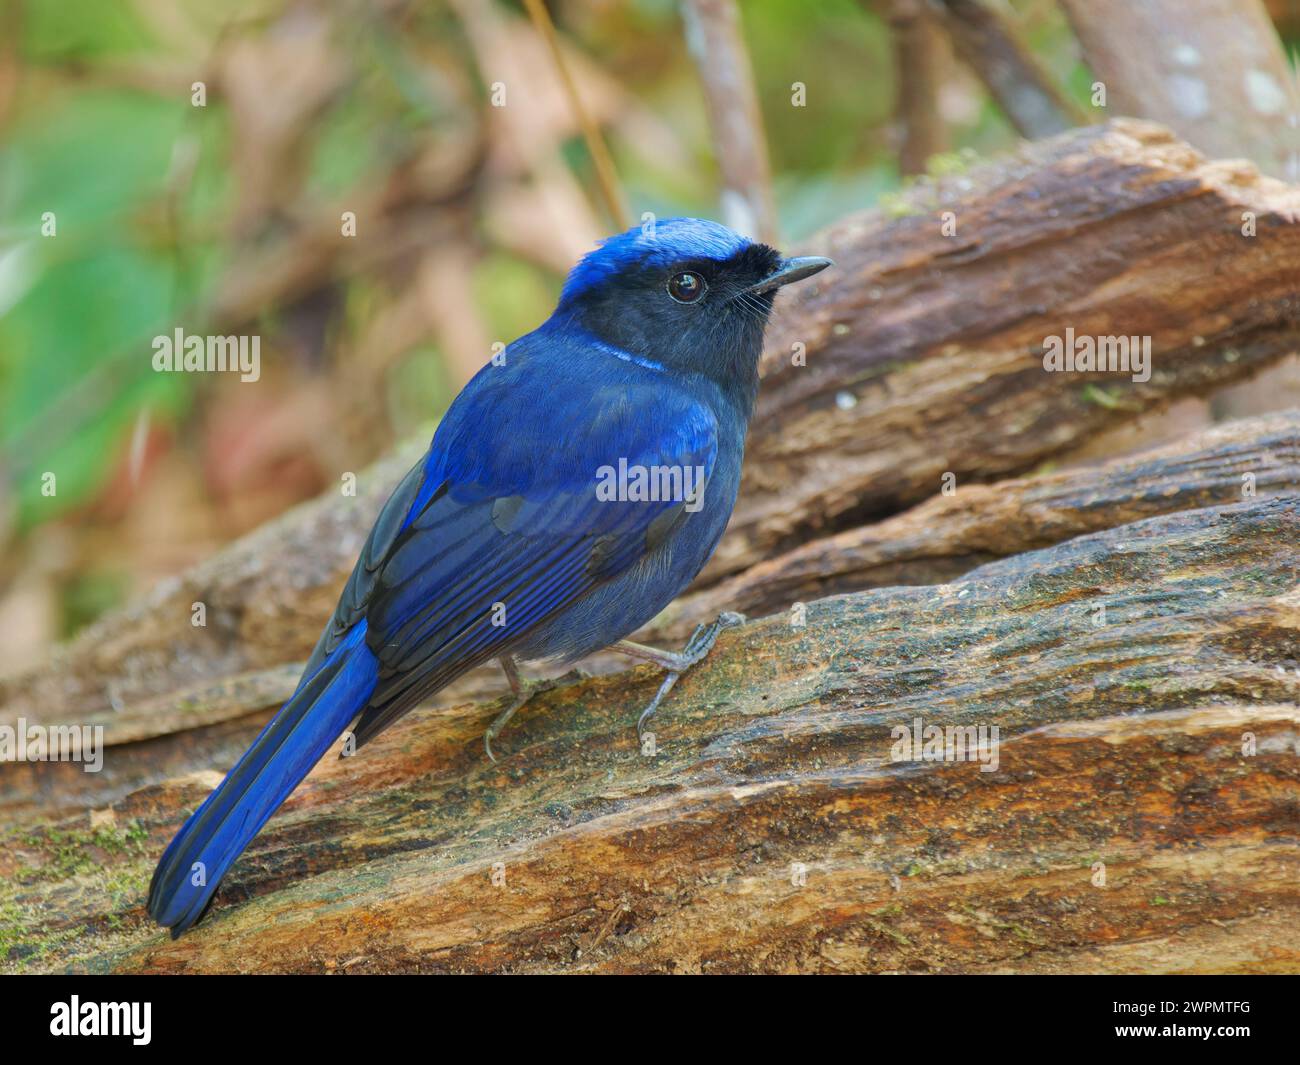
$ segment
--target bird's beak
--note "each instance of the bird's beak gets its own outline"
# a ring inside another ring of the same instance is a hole
[[[748,294],[759,294],[812,276],[833,264],[832,259],[816,256],[784,258],[776,271],[743,291]]]

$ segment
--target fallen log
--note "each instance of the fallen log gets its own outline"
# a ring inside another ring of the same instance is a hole
[[[1012,157],[913,188],[888,211],[864,214],[835,226],[813,243],[839,260],[834,279],[802,286],[799,298],[778,304],[740,500],[731,530],[699,583],[702,588],[805,543],[899,511],[936,495],[947,472],[962,486],[1023,474],[1100,432],[1168,401],[1238,379],[1294,349],[1300,326],[1293,279],[1300,274],[1300,193],[1241,164],[1208,162],[1156,125],[1123,119],[1031,145]],[[59,721],[150,705],[151,700],[304,660],[330,611],[378,507],[426,444],[420,439],[359,475],[356,498],[331,495],[303,505],[132,605],[91,625],[49,663],[27,674],[0,680],[1,720]],[[1150,335],[1155,366],[1147,383],[1043,372],[1042,343],[1068,326],[1082,334]],[[957,236],[942,235],[942,211],[953,211]],[[196,602],[205,606],[205,625],[192,624]],[[1252,216],[1255,236],[1242,235],[1244,215]],[[806,365],[791,363],[796,343]]]
[[[758,617],[835,593],[896,584],[931,584],[953,579],[988,561],[1157,515],[1254,498],[1300,494],[1300,412],[1286,412],[1221,425],[1173,445],[1090,468],[962,488],[878,523],[817,540],[677,600],[648,628],[648,639],[667,645],[682,641],[694,626],[730,609]],[[0,815],[13,820],[47,817],[55,811],[106,805],[143,786],[213,766],[231,764],[295,687],[300,672],[296,663],[224,677],[76,719],[81,725],[102,726],[114,755],[99,773],[85,774],[76,764],[6,766],[0,777]],[[505,691],[505,680],[494,663],[454,683],[429,701],[438,706],[497,698]],[[627,668],[622,656],[606,654],[585,664],[598,672]]]
[[[725,633],[711,658],[684,678],[654,724],[653,746],[639,749],[631,723],[659,680],[650,668],[569,684],[529,704],[499,741],[499,765],[483,759],[480,737],[498,704],[415,713],[354,758],[323,761],[236,865],[208,922],[174,943],[146,922],[141,905],[156,853],[216,777],[210,772],[143,788],[103,809],[11,832],[0,849],[0,907],[6,968],[136,971],[1147,971],[1300,971],[1300,949],[1287,931],[1300,915],[1300,773],[1295,756],[1300,720],[1300,495],[1169,513],[991,563],[947,585],[886,588],[821,600]],[[898,757],[901,738],[927,726],[999,729],[995,741],[940,762]]]
[[[1222,424],[1169,446],[1096,466],[1025,478],[957,488],[883,521],[815,540],[678,599],[655,623],[658,632],[675,637],[726,609],[759,615],[834,593],[897,584],[929,584],[949,580],[993,560],[1154,515],[1238,501],[1246,497],[1300,494],[1300,410]]]

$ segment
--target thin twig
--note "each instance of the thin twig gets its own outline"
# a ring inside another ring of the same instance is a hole
[[[629,228],[630,220],[621,193],[613,163],[600,132],[583,104],[560,46],[553,22],[542,0],[523,0],[535,27],[548,45],[595,167],[598,185],[609,214],[620,229]]]

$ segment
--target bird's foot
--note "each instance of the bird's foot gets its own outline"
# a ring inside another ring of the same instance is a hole
[[[614,644],[612,649],[660,666],[668,672],[657,693],[639,717],[637,723],[638,742],[643,741],[645,724],[658,709],[681,675],[706,657],[724,629],[744,623],[747,619],[744,615],[736,612],[723,612],[714,622],[698,625],[681,653],[664,651],[626,640]]]
[[[495,764],[497,760],[490,746],[514,714],[535,696],[551,690],[561,685],[586,678],[589,674],[579,669],[574,669],[560,677],[552,679],[529,680],[520,676],[517,665],[512,656],[502,656],[500,662],[509,682],[512,694],[511,703],[491,722],[484,735],[484,745],[487,756]]]

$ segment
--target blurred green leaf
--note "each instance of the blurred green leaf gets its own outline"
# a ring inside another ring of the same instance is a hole
[[[23,7],[21,50],[25,60],[48,61],[91,58],[139,50],[155,42],[130,4],[101,0],[26,0]]]

